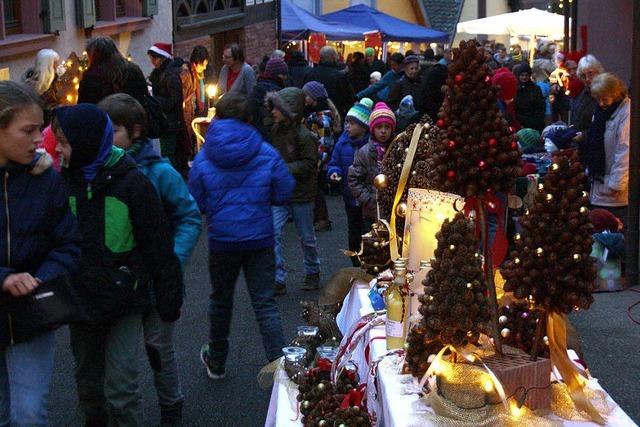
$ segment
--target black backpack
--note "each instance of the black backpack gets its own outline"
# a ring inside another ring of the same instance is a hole
[[[153,139],[158,138],[165,133],[167,120],[165,113],[163,112],[161,104],[159,100],[151,95],[145,95],[143,102],[143,106],[146,110],[148,123],[147,128],[147,137]]]

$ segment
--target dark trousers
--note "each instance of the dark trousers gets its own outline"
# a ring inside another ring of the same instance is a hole
[[[362,210],[359,206],[351,206],[349,203],[345,202],[345,209],[347,217],[348,233],[348,247],[350,251],[359,252],[361,246],[362,234],[366,233],[369,230],[365,230],[365,223],[363,219]],[[352,265],[355,267],[360,267],[360,262],[354,255],[351,259]]]
[[[316,198],[314,204],[314,224],[320,221],[329,221],[329,217],[327,204],[325,198],[324,192],[326,187],[326,177],[322,170],[318,174],[318,186],[316,194]]]
[[[273,286],[275,279],[275,258],[273,248],[266,248],[252,251],[232,252],[210,252],[210,277],[212,288],[209,311],[210,323],[210,350],[214,359],[225,362],[229,346],[228,341],[232,313],[235,285],[241,269],[243,269],[251,301],[259,326],[265,351],[269,362],[278,358],[282,355],[282,349],[285,345],[279,308],[273,294]]]

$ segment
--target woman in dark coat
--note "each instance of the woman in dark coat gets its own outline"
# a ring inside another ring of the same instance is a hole
[[[517,120],[523,128],[531,128],[542,132],[545,126],[544,118],[546,106],[544,97],[540,89],[531,79],[531,68],[527,63],[517,65],[514,69],[514,73],[518,80],[518,87],[515,99],[515,108]]]
[[[80,82],[78,93],[78,103],[89,103],[96,104],[106,97],[114,93],[125,93],[133,97],[141,104],[145,105],[144,99],[148,92],[147,84],[143,73],[137,65],[129,61],[120,53],[112,39],[107,37],[99,37],[89,41],[86,47],[89,65]]]

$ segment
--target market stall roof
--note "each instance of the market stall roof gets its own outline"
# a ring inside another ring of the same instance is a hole
[[[447,42],[449,37],[447,33],[427,28],[423,26],[410,23],[386,14],[363,4],[359,4],[354,6],[323,15],[321,17],[334,21],[338,21],[349,25],[354,24],[369,28],[369,31],[378,31],[382,34],[383,40],[388,41],[425,42]]]
[[[348,23],[334,21],[322,17],[318,17],[295,5],[289,0],[282,0],[281,22],[282,39],[294,40],[305,39],[311,32],[322,33],[329,39],[338,40],[360,40],[364,39],[364,33],[371,31],[371,29],[362,27]]]
[[[564,16],[552,13],[534,8],[512,12],[479,19],[457,23],[457,31],[472,34],[509,35],[537,35],[558,38],[562,37],[564,33]]]

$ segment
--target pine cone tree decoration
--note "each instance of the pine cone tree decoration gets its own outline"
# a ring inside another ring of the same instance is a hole
[[[520,155],[515,136],[498,108],[496,93],[500,88],[491,85],[490,69],[484,52],[476,48],[475,41],[461,41],[458,49],[454,49],[454,61],[449,67],[449,76],[443,89],[445,98],[436,123],[438,127],[437,140],[432,155],[428,160],[428,178],[438,190],[458,194],[465,197],[474,196],[483,196],[487,191],[508,193],[520,171],[521,165]]]
[[[554,311],[567,313],[574,309],[587,309],[593,301],[592,293],[596,274],[595,260],[590,255],[592,244],[592,225],[589,218],[589,199],[586,190],[586,178],[576,152],[571,153],[561,152],[555,157],[543,184],[539,184],[534,203],[520,220],[523,232],[515,237],[515,249],[510,256],[510,261],[505,263],[502,274],[505,279],[505,291],[512,292],[517,299],[526,298],[548,311]]]
[[[514,302],[499,308],[499,326],[501,329],[502,344],[510,346],[519,349],[529,354],[532,353],[538,321],[545,321],[542,310],[532,307],[527,302]],[[549,356],[549,350],[545,342],[538,349],[538,356],[548,358]]]
[[[423,317],[419,324],[411,330],[407,340],[407,367],[415,377],[422,375],[428,367],[428,356],[437,352],[445,345],[463,346],[469,343],[477,344],[480,333],[489,330],[490,313],[488,304],[486,283],[483,274],[481,258],[477,252],[478,245],[473,229],[462,213],[458,213],[453,220],[446,220],[437,234],[438,243],[432,267],[423,283],[425,292],[420,298],[421,305],[419,310]]]
[[[417,124],[411,124],[389,147],[381,165],[381,173],[386,175],[389,185],[378,193],[382,218],[390,219],[392,206],[399,183],[402,169],[408,152],[413,132]],[[433,187],[428,177],[428,164],[427,159],[431,156],[437,135],[437,130],[429,116],[425,114],[420,121],[425,127],[420,138],[411,168],[410,174],[402,196],[399,203],[406,203],[409,188],[421,188],[428,189]],[[402,236],[404,232],[404,218],[397,217],[397,235]]]
[[[302,414],[302,422],[305,427],[328,426],[336,426],[340,425],[362,427],[371,427],[369,415],[365,409],[358,406],[350,406],[346,408],[340,408],[341,404],[348,393],[358,387],[358,381],[354,373],[345,370],[338,379],[337,385],[333,385],[330,380],[330,372],[316,368],[309,371],[299,385],[297,399],[300,404],[300,410]]]

